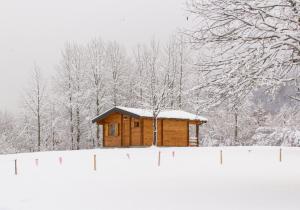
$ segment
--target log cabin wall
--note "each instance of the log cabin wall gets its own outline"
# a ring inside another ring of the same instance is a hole
[[[151,146],[153,142],[153,121],[152,119],[144,118],[143,121],[143,146]],[[161,120],[158,120],[157,125],[158,132],[157,136],[158,138],[157,140],[158,146],[161,146],[162,141],[161,128]]]
[[[158,131],[157,136],[157,145],[160,146],[164,146],[162,145],[163,141],[162,143],[162,135],[163,137],[162,133],[163,135],[162,128],[163,124],[162,126],[162,120],[158,120],[157,127]]]
[[[121,123],[121,119],[122,115],[117,113],[114,113],[103,119],[103,125],[104,123],[103,130],[103,142],[105,147],[120,147],[122,146],[121,141],[122,128]],[[105,126],[111,123],[115,123],[118,124],[118,136],[109,136],[108,133],[108,126]]]
[[[131,142],[130,141],[131,136],[130,131],[130,125],[131,117],[127,115],[121,115],[121,118],[123,122],[122,125],[122,134],[121,132],[122,138],[121,136],[122,146],[125,147],[129,147]]]
[[[104,119],[101,123],[105,124],[104,125],[103,128],[104,128],[103,132],[104,136],[103,137],[104,147],[122,147],[139,146],[143,146],[142,129],[143,131],[142,124],[142,119],[136,118],[134,118],[128,115],[123,115],[119,113],[113,113]],[[107,130],[110,123],[117,123],[118,125],[118,136],[109,136]],[[152,142],[151,140],[151,144],[152,146]]]
[[[131,118],[131,144],[129,145],[134,146],[142,146],[143,144],[141,137],[141,120],[137,118]]]
[[[113,113],[102,120],[101,124],[104,124],[103,129],[104,134],[103,137],[104,147],[119,147],[142,146],[151,146],[153,141],[153,120],[150,118],[135,118],[128,115],[124,115],[119,113]],[[157,124],[158,132],[158,146],[189,146],[189,128],[188,130],[189,120],[165,119],[159,119]],[[118,123],[118,136],[109,136],[107,130],[109,123]]]
[[[188,123],[190,123],[186,120],[178,120],[168,119],[164,119],[163,122],[163,132],[162,136],[163,140],[163,146],[188,146],[188,134],[189,136]]]
[[[150,119],[143,119],[143,145],[146,146],[150,146],[152,145],[153,137],[153,132],[152,125],[153,121]]]

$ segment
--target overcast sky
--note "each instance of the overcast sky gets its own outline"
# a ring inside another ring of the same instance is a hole
[[[147,43],[153,37],[163,42],[167,40],[170,34],[180,27],[184,27],[186,23],[186,18],[184,13],[185,0],[46,0],[9,0],[1,2],[0,11],[0,110],[14,111],[18,109],[20,100],[20,96],[31,72],[35,62],[40,66],[44,74],[49,75],[53,74],[55,66],[59,62],[60,52],[66,41],[75,41],[81,43],[85,43],[92,38],[101,37],[105,40],[115,40],[122,44],[129,49],[133,47],[138,43]]]

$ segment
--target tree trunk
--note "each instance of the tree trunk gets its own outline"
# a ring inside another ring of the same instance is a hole
[[[55,109],[53,104],[52,103],[51,116],[51,129],[52,145],[52,149],[54,152],[55,148],[55,132],[54,123],[54,119],[55,111],[54,111]]]
[[[76,124],[76,128],[77,136],[76,135],[77,141],[77,150],[81,149],[80,148],[80,138],[81,134],[80,129],[80,114],[79,107],[77,107],[76,110],[76,119],[77,117],[76,122],[77,120]]]
[[[53,131],[52,138],[52,149],[54,152],[55,148],[55,140],[54,133]]]
[[[179,101],[179,107],[181,110],[182,106],[182,85],[183,69],[183,56],[181,51],[180,54],[180,71],[179,86],[179,99],[178,97]]]
[[[157,146],[157,116],[158,115],[154,114],[153,121],[153,145],[156,146]]]
[[[96,145],[96,143],[97,141],[97,145],[100,145],[100,132],[99,125],[96,125],[96,142],[95,141],[93,137],[93,146],[95,149]],[[99,102],[99,95],[97,92],[96,105],[96,115],[97,117],[100,113],[99,106],[100,103]]]
[[[38,134],[38,138],[37,136],[38,140],[38,151],[40,151],[41,147],[41,126],[39,108],[38,109],[38,115],[37,120]]]
[[[69,75],[69,93],[70,91],[69,96],[69,112],[70,116],[69,114],[70,120],[70,130],[71,146],[71,150],[75,149],[74,148],[74,142],[73,135],[74,131],[73,122],[73,111],[72,102],[73,104],[72,97],[72,92],[71,79],[71,75]]]
[[[234,114],[235,119],[235,123],[234,136],[234,144],[237,144],[238,138],[238,116],[237,109]]]
[[[40,111],[40,87],[39,82],[41,82],[37,80],[37,122],[38,138],[37,136],[38,140],[38,151],[40,151],[41,147],[41,126]]]
[[[71,107],[70,109],[70,130],[71,144],[71,150],[75,149],[74,148],[74,143],[73,134],[74,130],[73,123],[73,111]]]

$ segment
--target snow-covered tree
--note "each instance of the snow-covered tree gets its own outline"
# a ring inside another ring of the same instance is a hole
[[[107,58],[108,62],[107,65],[110,76],[109,75],[110,86],[109,90],[108,90],[111,96],[112,105],[115,106],[120,105],[123,98],[122,92],[123,94],[124,92],[123,88],[124,80],[124,72],[129,70],[128,69],[128,62],[126,53],[123,47],[121,46],[116,42],[110,42],[107,47]]]
[[[106,94],[108,90],[107,87],[106,80],[108,72],[108,64],[107,49],[106,43],[100,39],[94,39],[88,43],[86,52],[87,54],[87,70],[88,87],[87,87],[89,91],[86,91],[87,95],[87,101],[90,101],[89,106],[91,108],[91,112],[89,112],[89,115],[96,116],[100,114],[104,107],[107,102],[104,100],[107,100]],[[89,128],[94,128],[91,135],[92,136],[93,148],[100,144],[100,131],[99,126],[92,125],[91,119],[89,123]]]
[[[86,87],[88,82],[87,79],[87,63],[86,52],[84,47],[75,43],[72,44],[68,43],[62,53],[61,61],[57,71],[56,80],[58,96],[60,104],[64,109],[62,114],[67,118],[66,123],[69,127],[70,149],[80,149],[81,144],[85,144],[85,142],[81,142],[83,134],[85,134],[83,130],[86,125],[85,115],[87,114],[86,109],[89,101],[86,100]]]
[[[247,1],[241,0],[227,0],[229,1],[217,0],[206,1],[198,0],[190,0],[188,4],[188,11],[190,16],[194,17],[193,27],[186,31],[191,43],[195,49],[201,49],[203,55],[200,62],[197,64],[205,76],[202,84],[198,86],[198,89],[204,89],[212,93],[213,97],[209,98],[207,103],[216,105],[228,100],[232,104],[237,104],[257,87],[265,87],[268,92],[275,93],[278,87],[287,84],[292,84],[299,80],[300,73],[299,69],[300,59],[300,37],[299,33],[300,25],[299,13],[300,9],[300,3],[295,0],[276,0],[272,1],[252,0]],[[292,97],[297,99],[297,95]]]
[[[36,139],[36,148],[39,152],[41,150],[41,146],[43,138],[45,137],[43,132],[44,124],[44,111],[46,103],[47,98],[46,97],[46,84],[44,79],[38,66],[34,64],[34,68],[32,77],[29,82],[28,86],[25,91],[23,95],[24,107],[24,115],[25,113],[29,122],[28,126],[30,126],[32,138]]]
[[[209,146],[216,145],[241,145],[266,144],[258,138],[265,135],[269,128],[274,130],[276,126],[287,129],[283,132],[295,135],[289,129],[299,130],[299,108],[297,100],[299,89],[299,80],[279,81],[275,84],[278,91],[273,93],[270,88],[274,83],[274,78],[265,83],[248,82],[254,78],[247,74],[260,67],[242,69],[235,69],[237,62],[233,60],[225,66],[222,59],[234,58],[224,51],[222,56],[218,54],[226,48],[229,39],[218,47],[218,42],[209,42],[203,46],[209,45],[214,46],[214,50],[206,50],[198,51],[200,40],[193,42],[193,50],[185,37],[181,35],[171,35],[169,41],[164,45],[153,39],[148,45],[138,45],[130,55],[124,48],[116,42],[107,42],[100,39],[94,39],[84,45],[73,43],[67,43],[63,49],[57,70],[49,85],[44,89],[45,81],[38,71],[33,76],[33,81],[26,90],[21,112],[5,118],[5,114],[0,114],[0,144],[7,148],[4,152],[17,152],[34,151],[38,149],[51,150],[93,148],[101,145],[101,127],[91,123],[92,118],[112,106],[120,105],[150,109],[153,113],[153,145],[157,145],[157,117],[161,110],[170,108],[187,110],[208,117],[209,122],[201,127],[200,135],[203,145]],[[281,78],[297,78],[297,72],[292,68],[290,72]],[[249,85],[246,92],[240,90],[243,82]],[[220,66],[216,66],[216,59],[220,61]],[[295,99],[286,104],[286,99]],[[209,57],[216,52],[217,57]],[[211,66],[207,65],[206,61],[211,61]],[[277,69],[267,71],[275,73]],[[265,134],[256,136],[261,131]],[[14,121],[14,126],[9,126]],[[47,89],[47,97],[44,96]],[[256,137],[252,138],[255,133]]]

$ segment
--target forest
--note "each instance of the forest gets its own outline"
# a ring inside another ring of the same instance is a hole
[[[90,39],[88,43],[67,42],[61,49],[60,59],[54,67],[52,76],[46,77],[38,63],[33,64],[31,78],[22,90],[19,112],[13,113],[0,111],[0,153],[11,153],[53,150],[75,150],[101,147],[101,129],[90,121],[104,111],[114,106],[123,106],[149,109],[155,111],[166,109],[180,109],[207,117],[209,122],[200,127],[201,146],[271,145],[300,146],[300,34],[300,21],[299,14],[300,4],[293,0],[256,1],[230,0],[226,1],[218,0],[205,1],[189,0],[186,5],[188,20],[192,22],[192,27],[179,29],[176,33],[171,34],[168,42],[164,43],[154,38],[147,43],[138,43],[134,49],[126,49],[122,44],[112,40],[104,40],[99,37]]]

